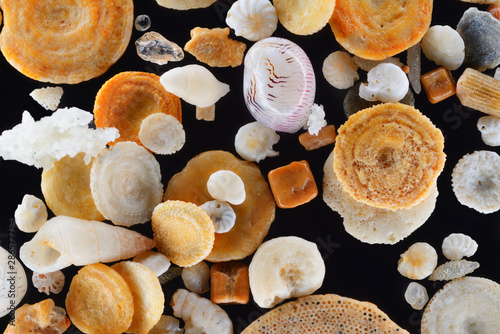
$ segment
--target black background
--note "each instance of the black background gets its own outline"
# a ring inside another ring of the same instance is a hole
[[[281,141],[273,147],[280,153],[279,157],[265,159],[258,164],[264,176],[272,169],[300,160],[308,160],[320,190],[319,196],[309,203],[294,209],[277,209],[276,218],[265,240],[279,236],[294,235],[316,242],[324,258],[327,269],[324,284],[316,293],[332,293],[374,303],[392,319],[411,333],[419,333],[422,311],[415,311],[405,301],[403,295],[410,280],[400,275],[397,270],[398,257],[413,243],[423,241],[430,243],[438,251],[440,264],[446,261],[441,251],[442,240],[451,233],[466,233],[478,242],[480,248],[471,260],[480,262],[481,266],[473,275],[500,281],[500,213],[484,215],[459,204],[452,191],[450,182],[452,169],[463,155],[478,150],[499,150],[483,144],[476,126],[477,119],[484,114],[462,107],[456,96],[434,105],[430,104],[423,91],[416,98],[416,108],[429,117],[444,133],[447,161],[444,170],[438,180],[439,195],[435,211],[427,222],[409,237],[395,245],[367,245],[345,233],[340,216],[328,208],[321,198],[322,170],[323,164],[333,147],[331,146],[308,152],[298,143],[298,134],[281,134]],[[217,103],[215,122],[196,121],[194,107],[183,102],[183,123],[188,141],[181,151],[171,156],[158,156],[165,187],[172,175],[180,171],[190,158],[203,151],[215,149],[225,150],[237,155],[233,143],[238,128],[253,120],[244,103],[242,90],[243,66],[235,68],[209,68],[220,81],[230,84],[231,91]],[[196,26],[210,28],[225,27],[225,16],[233,1],[226,0],[217,2],[209,8],[189,11],[175,11],[161,7],[153,0],[135,1],[135,15],[148,14],[153,22],[150,31],[156,31],[182,47],[190,39],[189,31]],[[8,236],[15,232],[15,247],[19,247],[33,236],[8,228],[13,222],[14,211],[26,193],[42,198],[40,183],[41,170],[13,161],[2,161],[0,163],[0,244],[5,248],[10,247]],[[338,127],[347,120],[343,113],[342,102],[347,90],[338,90],[330,86],[323,77],[321,69],[324,59],[333,51],[342,50],[328,26],[312,36],[295,36],[279,25],[274,35],[290,39],[303,48],[310,58],[315,70],[317,86],[316,103],[324,106],[328,123]],[[183,61],[160,66],[144,61],[137,56],[133,42],[143,34],[134,29],[131,42],[122,58],[100,77],[75,85],[62,85],[64,92],[60,107],[77,107],[92,112],[96,92],[105,81],[120,72],[130,70],[151,72],[160,75],[171,68],[199,62],[187,52]],[[10,129],[21,121],[21,113],[26,109],[37,119],[50,114],[27,95],[34,89],[51,85],[35,81],[20,74],[0,56],[0,130]],[[445,24],[455,28],[462,14],[471,4],[448,0],[441,0],[434,4],[432,25]],[[233,321],[235,332],[239,332],[265,311],[251,301],[248,305],[224,306]],[[31,284],[31,272],[26,269],[30,287],[21,304],[38,302],[48,297],[39,292]],[[66,276],[66,287],[60,295],[51,295],[58,306],[64,307],[64,300],[71,278],[79,268],[71,267],[63,270]],[[167,303],[172,292],[183,284],[180,278],[164,286]],[[431,296],[443,284],[422,280]],[[150,222],[132,228],[152,237]],[[424,59],[422,66],[422,74],[436,68],[435,64]],[[252,42],[236,37],[232,31],[230,36],[251,46]],[[462,67],[452,73],[456,80],[463,71]],[[80,333],[72,325],[68,333]],[[2,319],[1,331],[7,322],[7,316]],[[399,57],[406,63],[406,52]],[[359,69],[363,80],[367,74]],[[487,6],[477,6],[485,11]],[[165,313],[172,312],[167,306]],[[249,257],[243,261],[249,263]]]

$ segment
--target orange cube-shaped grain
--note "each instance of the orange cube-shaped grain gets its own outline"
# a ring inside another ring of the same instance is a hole
[[[318,189],[315,181],[307,161],[303,160],[304,161],[295,161],[288,165],[280,167],[269,172],[268,176],[271,189],[277,205],[281,208],[293,208],[306,203],[310,201],[316,197],[318,193]]]
[[[248,304],[250,294],[249,285],[249,279],[248,266],[240,262],[225,262],[213,264],[210,270],[211,290],[211,302],[218,304]]]
[[[334,143],[336,138],[336,130],[334,125],[327,125],[320,130],[317,135],[313,135],[308,132],[302,133],[299,137],[299,141],[304,148],[309,151]]]
[[[443,100],[451,96],[455,95],[456,91],[456,85],[454,80],[451,75],[450,71],[443,67],[438,67],[438,68],[427,73],[421,76],[421,81],[424,89],[430,102],[434,104]]]

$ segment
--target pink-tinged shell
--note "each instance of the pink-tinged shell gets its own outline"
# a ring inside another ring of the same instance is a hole
[[[294,133],[303,127],[306,123],[314,101],[316,87],[314,70],[308,57],[298,45],[284,38],[270,37],[255,43],[248,51],[244,61],[245,65],[243,88],[246,105],[253,117],[262,124],[274,130],[283,132]]]
[[[65,281],[65,277],[62,271],[54,271],[56,272],[45,273],[45,274],[34,272],[32,277],[32,281],[35,288],[37,288],[39,292],[42,292],[48,295],[51,293],[57,294],[61,292],[64,286]]]
[[[498,20],[500,20],[500,2],[498,2],[490,5],[487,10],[489,12]]]

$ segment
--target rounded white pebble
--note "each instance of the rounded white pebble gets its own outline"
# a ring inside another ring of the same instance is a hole
[[[236,215],[234,211],[231,206],[227,203],[215,200],[206,202],[200,206],[210,217],[214,225],[215,233],[225,233],[231,230],[235,223],[236,219]]]
[[[404,296],[406,301],[410,304],[413,309],[418,310],[422,310],[427,303],[429,299],[428,294],[426,288],[422,285],[416,282],[411,282],[408,286],[405,292]]]
[[[484,116],[479,118],[477,124],[478,129],[481,133],[481,137],[484,143],[487,145],[495,147],[496,146],[500,146],[500,118],[493,116]]]
[[[368,85],[362,83],[359,89],[359,93],[360,97],[368,101],[395,102],[399,101],[407,94],[409,87],[409,82],[407,77],[403,70],[394,64],[386,63],[381,63],[368,72]]]
[[[209,291],[210,287],[209,282],[210,274],[210,270],[208,265],[206,262],[202,261],[190,267],[183,268],[181,276],[185,286],[190,291],[195,293],[202,294]]]
[[[349,88],[353,86],[355,81],[359,79],[359,76],[357,72],[358,66],[354,63],[352,58],[347,52],[341,51],[337,51],[330,54],[324,61],[322,69],[325,78],[329,84],[338,89],[345,89]]]
[[[279,141],[280,137],[276,132],[276,131],[265,126],[258,122],[251,122],[241,127],[238,131],[235,137],[235,148],[238,154],[245,160],[259,162],[267,157],[279,156],[277,155],[280,154],[272,149],[273,145]]]
[[[48,215],[46,206],[42,200],[32,195],[26,194],[23,198],[22,202],[17,208],[14,214],[16,224],[21,231],[29,233],[38,231],[38,230],[47,220]]]
[[[144,119],[141,124],[139,134],[139,139],[144,146],[156,154],[169,155],[178,151],[182,148],[186,141],[185,132],[181,123],[174,116],[161,113],[154,113]]]
[[[227,202],[234,205],[238,205],[244,202],[246,196],[245,187],[243,182],[241,178],[235,173],[231,171],[227,170],[220,170],[213,173],[209,178],[207,182],[207,186],[209,194],[215,199],[223,202]]]
[[[464,257],[469,257],[475,254],[478,248],[477,242],[467,235],[460,233],[453,233],[446,237],[443,241],[442,245],[442,249],[443,253],[447,259],[452,260],[460,260]]]
[[[422,51],[429,60],[434,61],[437,65],[441,65],[449,70],[457,70],[462,64],[465,57],[465,45],[463,39],[457,31],[448,26],[435,25],[435,26],[430,27],[424,36],[421,43]]]

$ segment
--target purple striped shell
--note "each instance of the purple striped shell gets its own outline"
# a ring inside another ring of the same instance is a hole
[[[245,66],[243,88],[244,96],[247,107],[254,118],[262,124],[274,130],[290,133],[294,133],[303,127],[306,123],[314,101],[316,87],[314,71],[309,58],[299,46],[289,40],[282,38],[270,37],[257,42],[249,49],[244,62]]]

